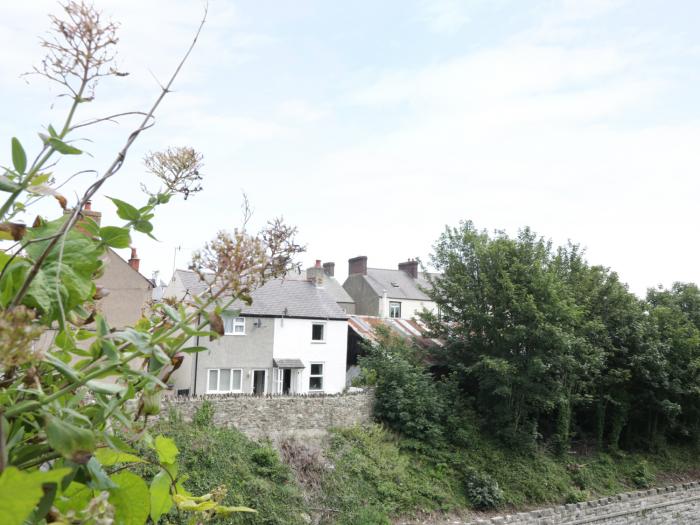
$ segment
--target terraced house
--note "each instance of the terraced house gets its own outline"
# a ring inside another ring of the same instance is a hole
[[[236,304],[223,317],[225,335],[214,341],[202,338],[192,343],[201,346],[206,346],[209,350],[187,356],[181,367],[173,377],[173,388],[177,393],[190,395],[235,393],[280,394],[339,393],[345,386],[348,327],[348,316],[332,294],[334,287],[329,282],[330,278],[318,261],[316,266],[307,270],[304,275],[272,280],[252,293],[252,305]],[[177,270],[165,291],[165,296],[182,300],[187,294],[198,295],[206,288],[193,271]]]
[[[353,298],[355,305],[354,314],[386,318],[411,319],[424,309],[435,311],[437,306],[424,291],[430,288],[427,274],[418,271],[419,261],[410,259],[398,264],[398,269],[390,269],[368,268],[366,256],[360,256],[349,259],[348,276],[342,287]]]

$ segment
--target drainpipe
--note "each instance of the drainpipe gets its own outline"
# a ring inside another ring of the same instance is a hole
[[[196,352],[195,355],[194,379],[193,390],[193,396],[197,395],[196,394],[197,388],[198,364],[198,358],[199,352]],[[198,347],[200,344],[200,337],[198,334],[196,337],[196,341],[195,345]],[[201,314],[198,314],[197,323],[198,327],[201,323]]]
[[[382,309],[380,317],[384,317],[385,318],[389,317],[388,292],[384,289],[382,295]]]

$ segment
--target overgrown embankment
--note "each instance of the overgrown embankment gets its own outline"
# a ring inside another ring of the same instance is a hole
[[[378,425],[334,430],[323,447],[292,441],[282,442],[279,451],[267,443],[255,443],[236,430],[214,427],[205,407],[190,424],[175,420],[159,422],[159,429],[174,438],[180,450],[180,470],[190,475],[184,486],[198,493],[206,493],[222,484],[229,488],[226,504],[251,506],[259,512],[255,515],[238,515],[219,522],[235,524],[300,524],[382,525],[400,517],[407,519],[417,515],[449,513],[468,515],[471,510],[482,508],[520,509],[591,498],[667,482],[671,476],[691,475],[700,470],[700,459],[688,448],[668,447],[663,454],[625,453],[557,456],[542,450],[512,450],[472,429],[464,429],[471,445],[459,446],[442,443],[434,446],[393,433]],[[185,523],[174,514],[170,514],[170,523]]]

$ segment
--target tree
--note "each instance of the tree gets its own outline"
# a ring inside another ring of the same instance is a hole
[[[122,75],[112,65],[118,29],[91,6],[71,1],[64,5],[64,18],[52,17],[53,33],[43,44],[49,54],[34,72],[58,84],[70,105],[61,126],[48,125],[35,155],[29,156],[17,138],[11,140],[11,165],[0,177],[0,191],[6,196],[0,208],[0,235],[12,243],[0,252],[0,523],[9,524],[52,522],[86,524],[114,518],[119,523],[155,522],[174,505],[197,516],[197,520],[249,509],[220,506],[221,492],[194,498],[184,489],[176,462],[177,449],[168,438],[148,435],[148,418],[159,412],[159,394],[172,373],[181,365],[184,353],[202,350],[188,345],[193,335],[218,336],[208,326],[234,300],[247,297],[253,286],[285,270],[301,247],[290,241],[295,231],[276,220],[256,236],[239,229],[234,240],[235,248],[220,260],[218,287],[189,307],[159,304],[134,326],[116,330],[97,312],[96,303],[103,292],[94,285],[103,268],[103,256],[108,248],[128,248],[133,233],[152,235],[155,211],[179,194],[186,197],[199,191],[201,156],[190,148],[171,149],[148,156],[146,165],[163,184],[157,191],[149,192],[143,206],[112,198],[122,225],[99,226],[81,213],[87,202],[122,167],[132,144],[153,122],[155,112],[170,89],[198,37],[206,14],[189,49],[149,110],[137,113],[143,118],[139,126],[130,132],[111,165],[88,187],[71,211],[56,188],[69,177],[49,174],[62,156],[83,154],[71,141],[77,129],[84,133],[90,126],[125,114],[113,115],[81,123],[74,122],[84,104],[94,102],[97,80]],[[132,445],[138,442],[156,450],[159,472],[148,487],[145,481],[122,466],[144,461]],[[35,201],[54,197],[62,209],[57,220],[37,216],[30,227],[21,222]],[[47,345],[38,345],[36,339],[50,329],[56,334]]]
[[[465,382],[476,396],[477,407],[490,429],[509,440],[532,442],[538,434],[538,418],[559,409],[565,411],[581,373],[579,364],[588,351],[586,342],[571,329],[575,313],[566,289],[552,268],[554,258],[550,243],[524,228],[514,240],[501,231],[492,236],[476,230],[470,221],[455,228],[447,228],[436,244],[431,262],[441,275],[432,282],[431,296],[440,309],[441,319],[427,315],[432,330],[447,343],[438,356],[446,366],[463,374]]]

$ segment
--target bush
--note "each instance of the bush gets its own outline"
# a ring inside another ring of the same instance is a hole
[[[495,480],[486,474],[479,472],[472,468],[466,467],[464,474],[464,486],[466,495],[474,508],[484,510],[497,508],[503,501],[503,493],[498,484]]]
[[[211,426],[213,422],[213,418],[215,410],[213,405],[210,401],[204,400],[200,406],[196,410],[193,416],[193,420],[192,421],[195,426],[199,428],[203,428]]]
[[[443,434],[441,422],[446,410],[446,403],[431,375],[427,373],[424,367],[412,359],[413,350],[409,344],[380,327],[376,332],[379,342],[368,350],[369,356],[359,358],[364,378],[372,378],[375,383],[375,399],[374,414],[377,419],[385,423],[392,429],[408,437],[431,443],[442,441]]]
[[[636,488],[650,488],[656,479],[655,473],[646,460],[640,460],[633,468],[631,480]]]

